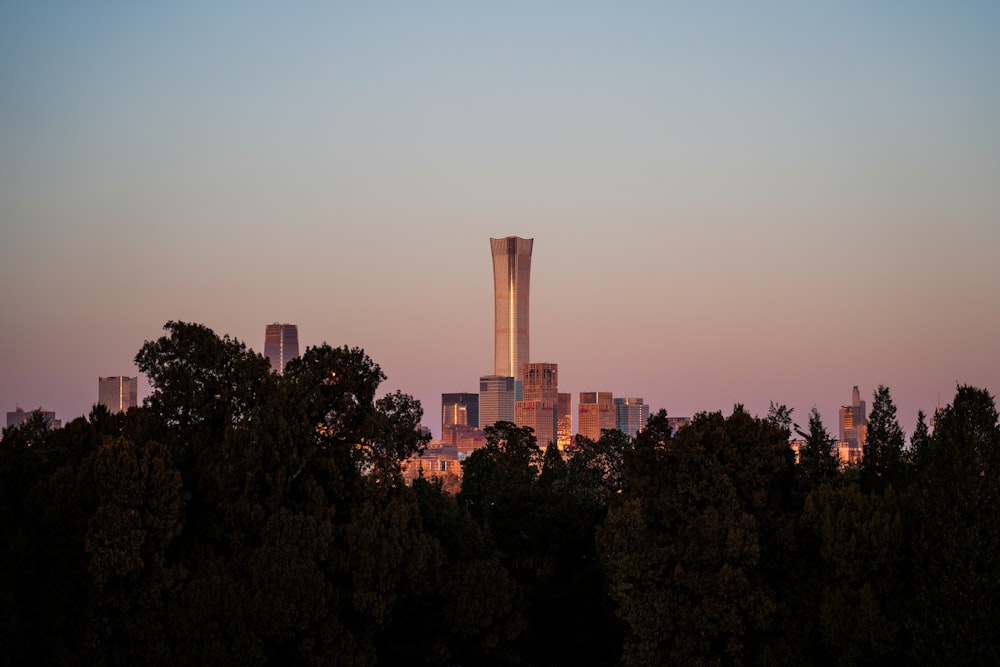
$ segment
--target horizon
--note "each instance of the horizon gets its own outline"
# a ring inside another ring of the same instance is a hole
[[[738,403],[761,416],[772,402],[788,405],[803,428],[814,405],[831,434],[855,384],[868,405],[878,384],[888,386],[908,437],[920,408],[929,416],[965,383],[995,393],[1000,385],[1000,261],[1000,84],[998,80],[1000,4],[971,2],[958,11],[925,2],[873,7],[865,3],[743,6],[554,3],[475,7],[441,1],[417,7],[184,5],[153,7],[59,3],[0,8],[0,221],[0,288],[6,310],[0,330],[0,403],[4,410],[47,408],[66,424],[96,404],[98,376],[140,375],[140,401],[150,390],[132,362],[144,341],[157,339],[168,319],[199,323],[263,353],[265,326],[276,321],[298,325],[300,350],[323,343],[361,347],[389,376],[382,389],[409,393],[422,402],[425,424],[440,438],[440,394],[477,391],[479,377],[493,370],[492,276],[488,239],[514,235],[535,239],[531,281],[531,361],[558,363],[561,393],[597,391],[641,398],[674,417],[729,410]]]

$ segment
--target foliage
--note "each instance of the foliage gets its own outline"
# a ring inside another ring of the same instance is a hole
[[[880,385],[875,392],[872,410],[868,421],[867,434],[861,462],[861,483],[866,490],[881,490],[892,484],[901,489],[906,484],[903,451],[905,438],[896,416],[896,409],[887,387]]]
[[[421,405],[403,393],[378,394],[383,372],[361,349],[310,347],[279,376],[243,344],[198,325],[170,321],[162,338],[145,344],[136,359],[155,389],[144,407],[116,415],[97,405],[89,416],[52,431],[40,417],[4,431],[0,446],[0,644],[12,664],[474,664],[715,665],[994,664],[999,662],[1000,530],[993,519],[1000,504],[1000,427],[993,397],[984,390],[961,386],[930,432],[921,413],[907,455],[887,388],[876,391],[867,456],[859,481],[836,467],[829,435],[815,409],[804,433],[780,404],[758,419],[737,405],[730,415],[700,414],[675,435],[660,410],[633,439],[613,429],[562,453],[554,445],[541,452],[531,429],[500,422],[488,431],[487,445],[465,460],[462,487],[455,496],[426,478],[404,485],[399,464],[427,444],[419,432]],[[787,440],[793,427],[806,441],[797,467]]]

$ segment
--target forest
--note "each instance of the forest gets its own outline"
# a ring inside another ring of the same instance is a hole
[[[862,464],[839,467],[832,438],[815,409],[801,429],[781,404],[756,417],[737,404],[730,414],[702,412],[675,433],[660,410],[634,439],[612,429],[565,452],[539,446],[531,430],[503,421],[487,429],[487,445],[464,460],[461,489],[453,495],[428,478],[404,484],[400,464],[426,445],[419,402],[400,392],[378,396],[384,373],[360,348],[316,346],[290,362],[281,376],[245,344],[195,323],[167,322],[162,338],[144,343],[135,360],[153,390],[142,407],[113,415],[101,406],[56,430],[39,418],[5,430],[0,444],[0,663],[40,665],[865,665],[1000,665],[1000,428],[994,399],[986,390],[959,384],[951,402],[929,420],[922,414],[907,446],[888,387],[875,392]],[[798,461],[788,441],[803,438]]]

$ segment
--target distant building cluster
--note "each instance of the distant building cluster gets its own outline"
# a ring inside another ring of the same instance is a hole
[[[541,449],[553,442],[561,451],[570,448],[574,442],[572,395],[558,390],[558,364],[530,361],[529,312],[529,293],[533,239],[509,236],[501,239],[490,239],[494,284],[494,368],[492,374],[479,376],[479,393],[442,393],[441,441],[432,441],[424,453],[407,461],[404,475],[411,480],[420,475],[443,478],[447,484],[461,478],[460,462],[476,449],[485,445],[484,429],[502,420],[533,429]],[[643,429],[649,417],[649,405],[640,397],[614,398],[611,392],[583,392],[579,394],[576,433],[592,440],[600,439],[602,430],[618,429],[632,436]]]
[[[617,429],[631,438],[643,430],[650,416],[650,406],[640,397],[616,397],[607,391],[579,392],[575,432],[571,393],[559,392],[557,363],[529,361],[529,291],[533,240],[510,236],[490,240],[494,282],[494,372],[479,377],[479,392],[442,393],[441,440],[431,440],[424,452],[404,462],[404,475],[409,481],[421,475],[442,478],[448,488],[457,489],[461,479],[461,461],[486,444],[485,429],[501,421],[532,429],[542,449],[553,443],[562,451],[572,448],[577,436],[597,441],[605,430]],[[857,386],[853,387],[851,403],[840,408],[837,454],[842,465],[859,464],[867,436],[866,406]],[[298,325],[278,322],[266,325],[264,351],[273,373],[283,374],[289,361],[299,356]],[[104,376],[98,378],[98,403],[113,413],[122,413],[138,405],[138,377]],[[61,422],[51,410],[26,411],[19,406],[7,415],[7,427],[24,425],[36,411],[50,428],[60,428]],[[688,424],[688,417],[667,417],[673,432]],[[791,440],[791,446],[797,457],[804,441]]]

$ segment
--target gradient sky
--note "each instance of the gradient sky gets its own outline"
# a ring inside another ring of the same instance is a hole
[[[789,404],[801,425],[814,405],[835,434],[837,410],[857,384],[868,401],[878,383],[889,386],[908,434],[918,411],[949,402],[958,382],[1000,391],[1000,2],[631,2],[219,3],[47,2],[0,2],[0,409],[50,407],[65,421],[90,411],[100,375],[136,374],[133,355],[171,319],[199,322],[261,350],[267,322],[298,323],[301,343],[361,346],[389,375],[385,390],[401,389],[423,401],[426,423],[439,435],[441,392],[478,390],[478,376],[492,372],[492,278],[488,238],[515,235],[535,238],[531,285],[531,359],[559,364],[561,390],[637,395],[677,416],[744,405],[761,415],[772,401]]]

